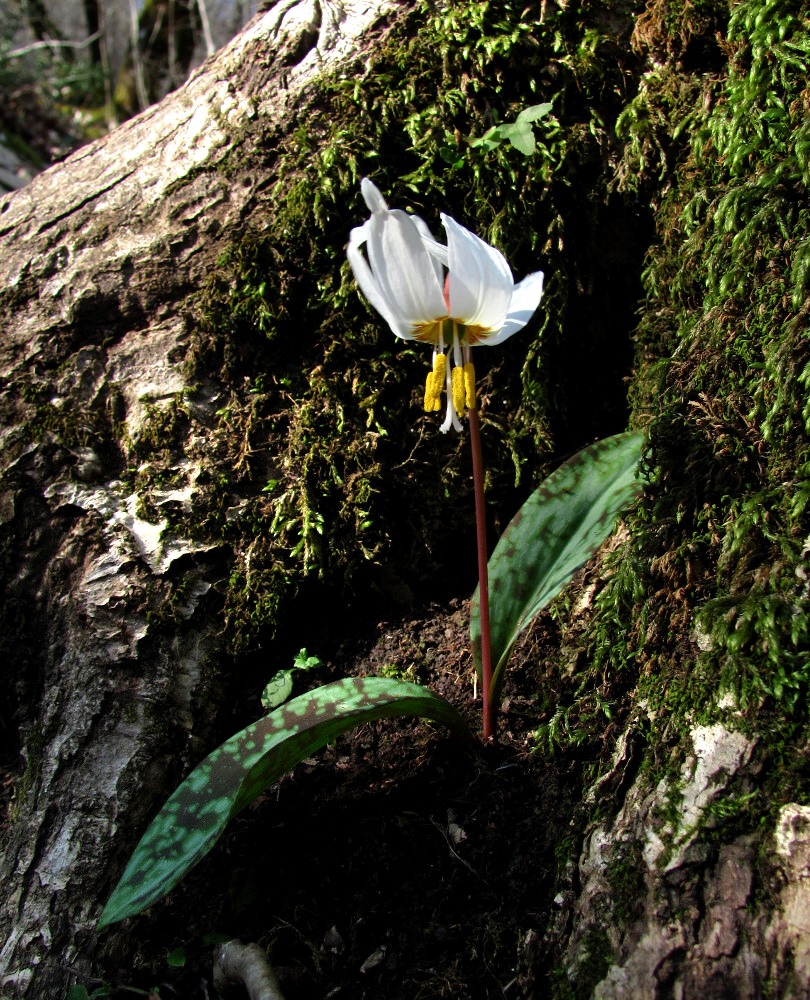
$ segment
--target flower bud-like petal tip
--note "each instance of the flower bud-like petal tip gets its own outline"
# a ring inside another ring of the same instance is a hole
[[[374,214],[388,211],[388,206],[379,189],[367,178],[361,179],[361,192],[368,209]]]

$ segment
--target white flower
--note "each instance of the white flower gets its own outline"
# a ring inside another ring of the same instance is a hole
[[[539,303],[543,292],[543,272],[532,273],[515,286],[509,266],[502,254],[446,215],[440,215],[447,237],[447,247],[435,241],[423,220],[399,210],[390,210],[378,189],[367,177],[361,181],[361,190],[372,217],[351,232],[347,251],[349,262],[361,291],[399,338],[433,344],[435,361],[426,383],[425,410],[439,410],[442,389],[447,389],[447,414],[441,430],[462,429],[458,418],[475,405],[474,374],[471,362],[471,347],[499,344],[526,325]],[[445,355],[445,347],[452,345],[452,354]],[[367,257],[360,250],[365,244]]]

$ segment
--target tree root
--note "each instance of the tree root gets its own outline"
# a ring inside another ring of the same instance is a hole
[[[245,945],[241,941],[234,939],[215,948],[213,977],[215,989],[222,992],[235,985],[243,985],[251,1000],[285,1000],[277,980],[264,951],[255,943]]]

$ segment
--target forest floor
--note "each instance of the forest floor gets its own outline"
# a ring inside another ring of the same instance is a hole
[[[496,743],[475,755],[442,729],[415,720],[387,720],[358,728],[298,767],[232,823],[219,845],[180,885],[170,897],[131,927],[141,941],[138,966],[117,970],[114,997],[131,997],[134,989],[155,997],[216,998],[210,972],[215,943],[232,938],[258,943],[267,953],[288,1000],[324,998],[406,1000],[545,997],[553,963],[544,934],[553,921],[555,882],[559,861],[575,842],[574,809],[580,798],[583,760],[537,752],[534,734],[539,724],[538,693],[544,650],[556,641],[548,618],[517,647],[509,673]],[[395,675],[423,683],[458,707],[476,732],[480,730],[480,702],[474,702],[467,603],[460,601],[415,617],[377,624],[372,633],[345,643],[319,670],[318,683],[351,674]]]

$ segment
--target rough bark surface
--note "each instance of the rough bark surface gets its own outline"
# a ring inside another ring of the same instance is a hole
[[[214,722],[219,678],[215,616],[209,614],[212,587],[227,571],[228,555],[164,531],[139,517],[136,497],[120,482],[129,444],[137,441],[146,417],[183,389],[187,294],[197,288],[234,230],[259,214],[272,193],[272,179],[256,167],[259,136],[283,135],[303,105],[314,99],[313,83],[323,73],[354,71],[364,51],[405,6],[385,0],[334,3],[318,0],[284,0],[262,15],[168,99],[0,200],[0,285],[6,309],[0,351],[0,452],[3,476],[0,509],[4,576],[2,714],[8,758],[21,753],[27,767],[18,787],[0,870],[4,890],[0,918],[0,979],[4,997],[63,997],[66,988],[100,953],[92,927],[135,831],[182,769],[200,756],[200,742]],[[199,439],[186,447],[188,489],[167,491],[159,502],[182,506],[194,490],[194,456],[206,443]],[[165,623],[164,583],[182,572],[187,598]],[[125,934],[112,933],[103,940],[106,953],[124,962],[131,946]],[[48,420],[71,425],[70,448],[50,432]]]
[[[691,734],[694,754],[684,762],[677,789],[666,779],[652,786],[636,773],[640,738],[632,726],[619,742],[612,769],[585,795],[592,805],[614,803],[619,809],[610,818],[589,825],[577,865],[571,865],[569,887],[557,896],[556,928],[552,932],[570,978],[575,983],[602,940],[614,960],[591,994],[601,1000],[653,997],[707,997],[753,1000],[764,995],[764,983],[779,997],[804,997],[810,990],[810,965],[807,942],[810,925],[810,896],[805,871],[810,852],[810,809],[793,803],[783,806],[773,840],[768,839],[766,854],[772,863],[768,875],[772,907],[752,906],[758,873],[757,840],[749,835],[713,845],[705,835],[712,828],[711,807],[722,801],[733,779],[745,781],[752,788],[757,778],[749,771],[754,744],[740,733],[718,725],[695,727]],[[677,819],[663,819],[673,798],[679,807],[668,812]]]
[[[362,77],[369,54],[411,4],[404,0],[280,0],[169,98],[0,201],[0,300],[5,308],[0,357],[0,761],[17,779],[0,861],[0,996],[60,999],[78,978],[129,964],[135,942],[116,927],[97,939],[93,925],[146,820],[181,776],[212,746],[225,679],[221,652],[222,588],[234,561],[229,548],[179,534],[177,513],[191,509],[203,460],[216,446],[218,386],[204,383],[185,402],[195,417],[168,488],[152,488],[148,518],[127,472],[138,462],[138,443],[183,393],[192,315],[189,302],[235,234],[271,218],[278,176],[273,151],[319,101],[317,83],[326,73]],[[515,982],[526,996],[547,995],[553,969],[564,997],[806,997],[810,991],[810,809],[793,801],[781,806],[775,831],[727,835],[713,825],[732,786],[739,800],[762,780],[757,741],[721,724],[693,727],[693,753],[679,773],[651,784],[643,772],[644,706],[631,691],[613,766],[583,795],[581,826],[556,828],[546,815],[527,816],[526,824],[549,823],[548,841],[574,843],[551,916],[537,910],[537,926],[521,936]],[[685,656],[692,653],[691,626],[683,619]],[[457,647],[466,649],[466,627],[458,629]],[[701,422],[711,408],[701,395]]]

